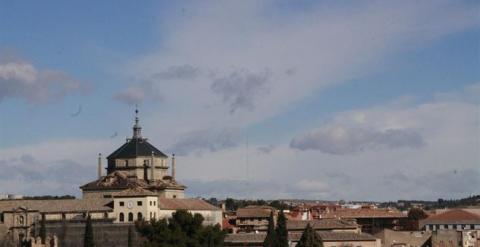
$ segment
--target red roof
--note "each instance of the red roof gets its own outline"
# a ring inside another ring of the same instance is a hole
[[[408,216],[397,210],[391,209],[367,209],[363,208],[361,209],[338,209],[335,211],[326,213],[321,215],[322,218],[347,218],[345,219],[352,218],[404,218]]]
[[[432,215],[426,219],[421,222],[424,224],[480,224],[480,215],[460,209],[452,209],[440,214]]]

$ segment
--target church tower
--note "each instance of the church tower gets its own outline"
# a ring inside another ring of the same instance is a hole
[[[132,138],[128,138],[125,143],[119,148],[107,157],[108,163],[107,170],[107,174],[117,171],[126,171],[129,177],[136,177],[148,181],[162,180],[166,175],[167,177],[169,167],[167,163],[168,156],[149,143],[147,138],[143,138],[141,132],[142,128],[139,123],[138,110],[136,110],[135,122],[133,126],[133,133]]]
[[[108,197],[114,195],[118,191],[124,190],[126,188],[140,188],[149,190],[158,194],[160,198],[183,198],[185,186],[177,183],[174,173],[175,161],[174,155],[172,158],[172,175],[168,174],[169,167],[168,162],[168,156],[147,141],[149,140],[143,137],[137,110],[135,110],[135,121],[133,127],[133,133],[131,138],[127,138],[125,143],[107,157],[107,175],[102,177],[99,171],[99,179],[83,186],[81,186],[84,196]],[[98,169],[101,170],[101,160],[98,161]]]

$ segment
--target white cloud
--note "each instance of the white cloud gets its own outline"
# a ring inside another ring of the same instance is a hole
[[[475,10],[458,2],[413,2],[404,1],[396,3],[378,1],[357,3],[353,6],[312,4],[306,11],[280,11],[274,1],[241,1],[237,2],[216,2],[188,3],[182,6],[182,14],[172,11],[164,17],[170,25],[161,28],[162,38],[157,49],[131,60],[124,68],[125,76],[139,83],[119,93],[117,98],[130,103],[139,103],[145,100],[161,99],[161,113],[146,120],[160,124],[166,128],[159,136],[169,135],[173,129],[176,134],[212,128],[241,128],[268,119],[294,107],[295,103],[327,87],[380,70],[384,61],[389,61],[391,55],[428,45],[440,37],[477,25]]]
[[[115,99],[130,105],[140,104],[141,103],[146,99],[149,94],[147,93],[149,92],[146,88],[146,86],[142,86],[136,85],[135,86],[131,86],[123,91],[118,93],[114,95],[114,99]]]
[[[337,154],[346,154],[353,153],[367,149],[372,149],[380,147],[396,148],[405,147],[418,148],[425,144],[419,133],[413,130],[405,129],[389,129],[382,131],[360,128],[347,128],[340,125],[338,126],[326,127],[315,130],[293,139],[290,144],[290,147],[305,151],[306,150],[319,150],[326,153]]]
[[[108,140],[51,140],[42,143],[26,146],[6,148],[0,150],[0,168],[3,172],[0,176],[0,194],[7,194],[5,193],[32,195],[52,194],[56,195],[65,194],[80,195],[80,191],[78,187],[96,178],[96,168],[98,153],[102,152],[105,156],[114,151],[115,144]]]
[[[239,134],[238,130],[234,129],[212,129],[214,130],[209,130],[193,131],[179,136],[175,143],[168,149],[179,155],[198,154],[207,151],[213,152],[237,146],[239,139]]]
[[[33,103],[50,101],[51,100],[61,98],[68,94],[75,92],[86,90],[86,85],[62,72],[51,70],[40,70],[30,63],[18,60],[0,61],[0,101],[9,98],[18,97]]]
[[[478,165],[480,161],[478,150],[480,146],[479,104],[470,100],[474,96],[471,91],[456,93],[454,99],[434,100],[417,104],[400,104],[396,101],[390,104],[338,113],[330,120],[319,126],[320,130],[326,131],[337,126],[347,129],[348,135],[358,136],[357,130],[363,131],[358,140],[349,136],[343,139],[328,139],[320,146],[325,150],[310,149],[303,151],[290,148],[288,143],[276,143],[274,148],[269,153],[259,152],[248,152],[243,145],[197,157],[187,156],[180,159],[178,165],[182,179],[190,180],[201,179],[204,183],[221,184],[225,180],[245,181],[244,184],[251,184],[252,193],[258,196],[256,185],[265,183],[276,186],[266,186],[261,190],[265,198],[288,198],[301,197],[318,199],[385,200],[393,200],[403,198],[415,199],[460,198],[476,192],[480,182]],[[400,130],[400,138],[396,134],[387,134],[391,129],[404,130],[407,134]],[[334,155],[324,150],[341,152],[349,155]],[[250,150],[256,150],[265,146],[252,145]],[[371,135],[375,136],[372,141],[375,148],[370,147]],[[335,147],[327,147],[327,141]],[[409,133],[414,133],[412,138]]]

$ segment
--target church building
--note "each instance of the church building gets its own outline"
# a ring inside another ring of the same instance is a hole
[[[201,199],[191,198],[185,198],[185,187],[176,180],[175,169],[175,156],[169,157],[150,143],[147,138],[142,137],[137,109],[132,137],[127,139],[125,143],[107,157],[106,175],[102,175],[103,167],[101,154],[99,154],[97,168],[98,178],[80,187],[83,194],[82,199],[34,200],[14,199],[0,200],[0,244],[6,240],[17,242],[37,236],[41,220],[45,219],[49,233],[61,237],[66,241],[64,246],[75,246],[82,241],[77,238],[82,235],[85,220],[89,215],[97,226],[96,230],[108,235],[116,236],[112,238],[125,243],[128,227],[136,221],[147,221],[168,218],[177,210],[185,210],[193,214],[199,214],[203,216],[205,225],[214,225],[222,223],[222,210]],[[114,246],[108,241],[98,246]],[[109,241],[111,238],[103,238]],[[67,232],[65,227],[70,228]]]
[[[125,143],[107,157],[107,175],[102,177],[102,158],[100,153],[98,160],[98,179],[80,187],[82,190],[84,198],[109,198],[128,188],[141,188],[156,193],[161,198],[184,198],[184,191],[186,187],[176,181],[175,172],[175,156],[169,157],[150,143],[147,138],[142,137],[141,129],[138,116],[138,110],[136,110],[136,115],[132,138],[128,138]],[[171,173],[169,173],[169,162],[171,165]]]

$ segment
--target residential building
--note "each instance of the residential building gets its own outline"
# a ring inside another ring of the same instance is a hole
[[[238,228],[238,232],[264,231],[268,230],[269,219],[272,212],[273,214],[275,224],[278,215],[278,211],[274,208],[269,206],[261,206],[251,205],[253,206],[248,206],[244,208],[237,209],[236,214],[236,219],[235,223],[237,228]]]
[[[466,209],[451,209],[441,213],[432,215],[425,219],[420,221],[420,226],[427,231],[448,230],[456,230],[460,231],[465,230],[480,230],[480,214],[475,213],[479,211],[477,211]]]
[[[431,233],[423,231],[396,231],[388,229],[384,229],[384,230],[374,235],[376,237],[380,239],[383,247],[431,247]]]

